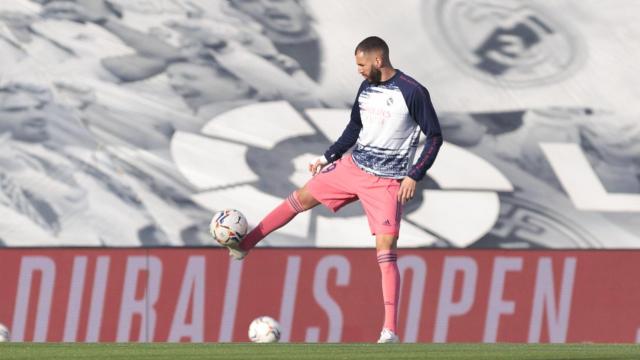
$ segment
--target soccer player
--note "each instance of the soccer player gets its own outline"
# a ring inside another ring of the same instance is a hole
[[[259,223],[243,240],[240,244],[229,248],[230,256],[238,260],[243,259],[258,242],[270,233],[286,224],[299,213],[322,204],[335,211],[359,198],[367,216],[370,229],[376,238],[377,259],[381,270],[385,317],[379,343],[399,342],[396,334],[398,297],[400,284],[396,250],[403,205],[414,196],[417,181],[421,180],[434,161],[443,141],[438,119],[426,88],[410,77],[391,65],[388,46],[381,38],[373,36],[365,39],[356,46],[355,55],[358,71],[365,79],[361,84],[352,108],[350,121],[340,137],[325,153],[308,167],[314,177],[301,188],[295,191]],[[426,142],[417,160],[413,162],[421,131],[426,137]],[[352,154],[343,156],[354,144]]]

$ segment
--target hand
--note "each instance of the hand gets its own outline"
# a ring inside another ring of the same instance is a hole
[[[316,158],[313,162],[309,164],[309,170],[313,176],[317,175],[328,162],[324,156],[319,156],[321,157]]]
[[[402,180],[398,194],[398,201],[403,205],[415,196],[416,181],[408,176]]]

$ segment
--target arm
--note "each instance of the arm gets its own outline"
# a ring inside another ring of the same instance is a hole
[[[335,161],[338,159],[356,143],[362,128],[362,122],[360,117],[359,96],[366,84],[364,80],[358,91],[356,98],[352,107],[350,121],[340,137],[338,139],[324,154],[325,159],[330,163]]]
[[[417,123],[422,131],[426,136],[426,140],[425,145],[420,155],[415,163],[409,171],[406,177],[402,180],[398,194],[398,200],[402,205],[414,197],[417,182],[423,179],[427,171],[431,166],[435,160],[439,149],[443,142],[439,122],[437,116],[430,99],[427,89],[421,86],[416,86],[413,90],[407,102],[410,114]]]
[[[426,137],[425,145],[420,155],[415,163],[408,172],[408,177],[418,182],[423,179],[427,171],[432,165],[443,142],[443,139],[438,118],[432,103],[427,89],[421,86],[417,86],[414,90],[409,99],[409,111],[411,116],[418,124],[421,130]]]

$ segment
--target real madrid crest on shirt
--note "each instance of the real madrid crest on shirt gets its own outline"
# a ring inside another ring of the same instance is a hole
[[[429,32],[454,60],[466,70],[483,79],[503,85],[516,86],[528,86],[556,81],[569,75],[581,59],[581,42],[565,25],[558,22],[543,8],[516,0],[493,0],[485,1],[463,0],[440,0],[428,5],[427,12],[431,19]]]

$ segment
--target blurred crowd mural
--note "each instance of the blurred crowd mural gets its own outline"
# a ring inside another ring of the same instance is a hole
[[[616,5],[592,0],[525,1],[507,0],[407,0],[398,5],[379,0],[338,1],[288,0],[16,0],[0,2],[0,246],[198,246],[208,244],[208,223],[214,210],[237,207],[253,225],[308,177],[307,163],[323,152],[344,129],[360,80],[353,58],[353,47],[364,37],[377,34],[390,44],[392,64],[428,86],[446,137],[439,158],[404,211],[399,247],[560,248],[640,248],[640,72],[636,70],[639,1],[619,0]],[[304,213],[260,244],[267,246],[338,247],[374,247],[362,209],[357,202],[335,215],[320,207]]]

